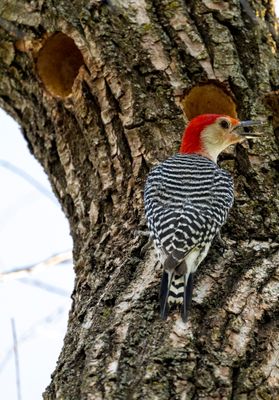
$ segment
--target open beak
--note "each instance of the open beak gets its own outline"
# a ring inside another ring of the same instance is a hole
[[[258,120],[252,121],[253,120],[248,120],[246,121],[241,121],[236,125],[233,128],[231,132],[236,130],[237,129],[241,128],[257,126],[261,126],[265,124],[265,121]],[[256,132],[249,132],[241,131],[236,133],[243,138],[248,138],[246,139],[258,137],[262,135],[262,133]]]

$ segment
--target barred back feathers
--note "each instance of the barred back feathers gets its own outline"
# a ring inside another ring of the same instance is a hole
[[[188,288],[188,294],[185,288],[187,284],[192,286],[192,275],[206,255],[213,239],[227,218],[228,212],[233,202],[233,182],[231,176],[225,171],[221,169],[212,161],[205,157],[195,154],[178,154],[169,158],[154,168],[150,173],[147,180],[144,193],[145,211],[147,219],[148,227],[155,242],[155,246],[160,260],[164,268],[163,278],[161,284],[161,317],[166,319],[168,312],[168,302],[183,303],[182,317],[185,321],[187,317],[186,303],[190,308],[192,287]]]

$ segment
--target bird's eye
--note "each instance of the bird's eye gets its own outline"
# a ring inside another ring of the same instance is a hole
[[[230,128],[230,124],[229,121],[225,120],[221,120],[219,123],[222,128],[224,129],[228,129]]]

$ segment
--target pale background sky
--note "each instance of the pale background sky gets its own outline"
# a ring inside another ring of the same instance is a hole
[[[19,358],[22,400],[39,400],[43,391],[50,381],[50,375],[53,371],[63,343],[74,277],[72,265],[68,263],[49,267],[20,279],[14,279],[0,280],[0,398],[4,400],[17,400],[14,354],[11,350],[13,346],[11,321],[14,317],[19,345]],[[57,201],[51,191],[49,182],[40,165],[30,153],[17,124],[0,109],[0,179],[1,185],[0,208],[0,273],[12,269],[31,265],[44,260],[53,255],[72,248],[72,241],[69,234],[68,224]],[[49,198],[21,177],[17,175],[9,169],[3,167],[3,160],[23,170],[42,184],[47,190]],[[57,290],[57,294],[49,289]],[[43,284],[43,288],[37,286]]]
[[[71,304],[70,295],[73,289],[74,275],[72,266],[70,262],[49,267],[19,279],[14,277],[9,279],[1,280],[1,273],[13,269],[31,265],[42,261],[58,253],[71,250],[72,244],[67,221],[63,215],[59,205],[51,191],[49,183],[41,167],[30,153],[16,123],[0,109],[0,179],[1,185],[0,208],[0,398],[4,400],[19,400],[17,395],[11,319],[15,321],[18,343],[21,389],[21,400],[39,400],[45,388],[50,382],[50,375],[53,371],[62,346],[66,328],[68,313]],[[48,193],[47,197],[15,173],[3,166],[3,161],[8,161],[11,165],[19,168],[41,183]],[[279,0],[276,0],[276,7],[277,15],[279,15]]]

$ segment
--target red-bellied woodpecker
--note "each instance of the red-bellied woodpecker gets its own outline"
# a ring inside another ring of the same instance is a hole
[[[218,234],[228,215],[229,210],[233,203],[233,180],[229,173],[219,168],[217,164],[217,157],[227,146],[243,141],[247,137],[257,136],[255,134],[242,132],[238,133],[238,128],[262,124],[261,121],[241,121],[225,115],[213,114],[205,114],[194,118],[189,123],[184,133],[179,153],[169,158],[152,169],[147,180],[144,193],[145,211],[149,230],[154,241],[159,258],[164,270],[161,282],[160,297],[161,317],[166,320],[170,303],[182,303],[181,315],[184,322],[187,318],[187,313],[191,304],[193,280],[193,274],[207,254],[213,238]]]

